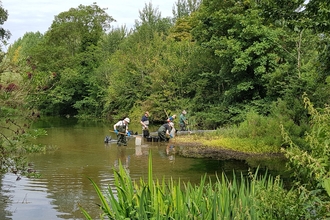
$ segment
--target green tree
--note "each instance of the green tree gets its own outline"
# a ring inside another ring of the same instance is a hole
[[[170,18],[162,18],[161,13],[158,9],[159,8],[154,8],[151,2],[148,3],[150,4],[145,4],[145,7],[141,10],[139,10],[139,20],[135,20],[135,32],[139,32],[138,36],[143,39],[140,40],[147,40],[152,39],[155,33],[167,35],[169,29],[172,25],[171,20]]]
[[[324,33],[328,33],[330,28],[329,26],[330,16],[330,10],[329,12],[330,5],[329,1],[325,0],[308,0],[310,1],[306,1],[306,3],[304,13],[308,19],[308,23],[312,29],[316,30],[319,32]]]
[[[249,109],[253,106],[259,111],[267,112],[267,104],[265,103],[267,95],[267,82],[264,76],[274,71],[277,66],[277,59],[283,56],[284,51],[278,43],[277,40],[286,35],[284,30],[280,28],[271,28],[264,24],[264,20],[260,15],[260,10],[253,4],[248,2],[226,1],[219,1],[205,0],[194,16],[192,23],[193,27],[192,31],[193,37],[200,46],[200,54],[208,57],[197,75],[192,75],[196,80],[200,82],[200,86],[205,87],[198,91],[202,95],[196,96],[195,103],[208,103],[209,114],[219,114],[219,108],[223,112],[228,111],[228,117],[224,118],[225,115],[221,115],[224,121],[219,123],[225,123],[229,117],[234,121],[244,119],[238,116],[245,112],[244,108]],[[197,55],[199,59],[203,59],[202,57]],[[212,118],[218,118],[216,115]]]
[[[175,2],[173,7],[172,10],[173,17],[174,21],[175,21],[180,18],[189,16],[192,13],[198,10],[199,7],[201,3],[201,0],[179,0]]]
[[[194,111],[201,112],[199,118],[209,118],[218,125],[243,121],[246,113],[252,109],[262,114],[269,114],[271,103],[280,98],[286,100],[290,107],[297,109],[293,118],[298,125],[306,113],[300,99],[301,95],[305,91],[311,92],[315,90],[316,69],[317,63],[315,50],[318,40],[305,24],[308,19],[297,9],[302,5],[302,1],[279,1],[256,2],[252,1],[238,2],[234,0],[230,1],[222,1],[204,0],[197,11],[190,16],[192,39],[196,41],[200,48],[195,56],[198,60],[192,61],[198,63],[191,72],[191,77],[195,79],[198,88],[194,101]]]
[[[110,72],[109,79],[109,86],[106,97],[105,95],[106,102],[105,111],[120,118],[126,115],[133,106],[137,105],[139,106],[146,101],[151,94],[157,94],[150,88],[154,85],[153,76],[160,76],[161,68],[163,68],[158,65],[160,60],[162,60],[166,46],[164,43],[166,36],[171,25],[170,19],[161,17],[161,13],[150,4],[146,5],[140,13],[140,20],[136,21],[135,28],[132,32],[130,32],[120,45],[118,50],[112,55],[106,65]]]
[[[105,54],[106,57],[104,58],[105,60],[115,52],[120,49],[120,45],[129,34],[129,32],[126,27],[127,26],[121,26],[123,27],[116,28],[112,28],[109,32],[102,36],[102,38],[99,44]]]
[[[103,35],[97,47],[95,47],[95,51],[94,53],[98,54],[98,58],[100,65],[93,70],[93,74],[90,75],[86,88],[88,95],[84,96],[82,100],[75,103],[74,106],[78,111],[79,117],[86,116],[95,118],[104,117],[102,116],[108,117],[108,111],[104,111],[104,106],[108,98],[106,95],[106,91],[110,81],[111,77],[111,67],[109,67],[107,62],[110,58],[116,51],[120,49],[120,45],[124,40],[128,33],[128,32],[125,26],[111,29],[107,34]]]
[[[7,21],[8,17],[8,11],[3,8],[2,5],[2,1],[0,1],[0,46],[1,51],[4,45],[5,47],[7,44],[7,40],[10,38],[11,34],[9,30],[5,30],[2,25]]]
[[[32,65],[30,55],[32,50],[41,42],[43,38],[43,34],[39,32],[34,32],[36,33],[30,32],[26,32],[23,37],[17,39],[9,48],[7,52],[7,58],[11,61],[13,65],[19,66],[23,68],[28,67],[35,69],[35,65]]]
[[[36,50],[32,52],[33,57],[39,65],[36,67],[42,71],[57,71],[62,70],[68,67],[71,68],[75,68],[80,65],[87,65],[83,59],[85,55],[78,56],[85,52],[89,54],[89,46],[96,46],[106,30],[110,29],[110,23],[115,20],[105,12],[105,9],[102,9],[95,4],[89,6],[79,5],[78,8],[71,8],[69,11],[63,12],[56,16],[50,28],[45,34],[44,42],[42,42]]]
[[[56,16],[50,28],[45,34],[43,39],[31,53],[32,61],[36,65],[37,71],[48,77],[52,75],[52,85],[47,86],[47,92],[40,93],[40,97],[35,99],[40,100],[40,108],[50,114],[67,114],[74,115],[78,113],[89,114],[84,111],[92,112],[94,107],[100,109],[97,103],[100,101],[93,94],[97,88],[94,88],[97,83],[95,80],[94,72],[98,68],[103,57],[102,50],[98,45],[105,34],[110,28],[110,23],[115,20],[110,16],[101,8],[95,4],[87,6],[79,5],[78,8],[71,8],[69,11],[63,12]],[[96,112],[100,113],[100,110]]]

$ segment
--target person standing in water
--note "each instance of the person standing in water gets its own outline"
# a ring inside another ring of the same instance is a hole
[[[164,124],[158,129],[158,137],[159,135],[160,142],[164,142],[167,141],[167,137],[173,138],[173,137],[170,133],[172,129],[174,126],[175,125],[171,122],[168,122]]]
[[[147,110],[144,115],[142,117],[140,123],[142,126],[142,133],[143,137],[148,137],[149,135],[149,127],[148,129],[149,123],[149,113]]]
[[[130,134],[128,130],[128,124],[130,123],[130,119],[128,118],[123,119],[125,120],[121,120],[117,122],[114,126],[114,130],[117,135],[117,145],[120,146],[121,146],[122,143],[125,146],[127,146],[126,133],[129,137],[130,135]]]

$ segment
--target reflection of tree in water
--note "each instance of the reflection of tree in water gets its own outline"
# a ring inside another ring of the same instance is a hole
[[[95,191],[91,183],[87,177],[91,178],[102,190],[105,190],[113,177],[113,174],[110,169],[101,169],[107,165],[106,162],[109,161],[109,154],[104,153],[102,154],[92,154],[86,153],[84,154],[80,153],[78,147],[78,150],[70,152],[56,152],[51,158],[50,163],[44,165],[48,167],[42,172],[41,177],[38,181],[43,182],[39,185],[44,185],[47,190],[48,198],[52,199],[51,203],[59,213],[56,218],[65,219],[83,219],[84,217],[79,208],[79,205],[83,206],[96,220],[101,212],[96,205],[100,202],[95,193]],[[87,149],[81,149],[81,152],[85,151]]]
[[[4,181],[3,178],[4,176],[1,175],[0,182],[0,219],[7,220],[11,219],[10,216],[12,216],[12,212],[11,212],[7,210],[9,205],[13,202],[11,198],[5,194],[10,191],[10,186],[4,185],[3,182]]]
[[[49,197],[54,199],[50,204],[54,205],[59,212],[62,213],[57,216],[59,218],[68,219],[80,217],[82,218],[83,216],[79,208],[79,204],[88,209],[90,214],[95,217],[99,216],[100,212],[95,204],[97,200],[93,194],[87,193],[94,190],[90,182],[86,177],[90,177],[100,186],[102,181],[100,178],[101,174],[95,172],[95,168],[86,166],[86,167],[77,168],[79,167],[74,167],[59,169],[53,174],[51,178],[48,178],[47,184],[46,184],[50,194]],[[66,175],[70,172],[70,176]],[[90,175],[94,172],[93,176]]]

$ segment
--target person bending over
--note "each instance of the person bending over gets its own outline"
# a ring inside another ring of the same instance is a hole
[[[129,137],[130,135],[130,134],[128,130],[128,125],[130,121],[130,119],[128,118],[123,119],[125,120],[121,120],[117,122],[114,126],[114,130],[117,135],[117,145],[120,146],[121,146],[122,143],[124,146],[128,146],[127,145],[126,133]]]
[[[172,127],[173,123],[172,122],[168,122],[164,124],[158,129],[158,134],[160,141],[161,142],[165,142],[167,141],[167,137],[173,138],[171,137],[174,137],[170,134]]]

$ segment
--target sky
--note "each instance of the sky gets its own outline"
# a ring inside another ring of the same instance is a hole
[[[7,21],[4,23],[3,28],[10,31],[12,36],[8,42],[11,44],[28,32],[36,32],[38,31],[43,34],[46,32],[53,22],[55,16],[62,12],[68,11],[71,8],[77,8],[80,4],[85,5],[92,5],[95,1],[100,8],[107,8],[106,12],[117,21],[111,24],[115,27],[119,27],[125,24],[128,28],[133,27],[135,20],[139,19],[139,12],[144,8],[146,4],[152,3],[153,8],[157,8],[163,17],[172,17],[172,8],[176,0],[0,0],[2,2],[2,6],[9,14]]]

